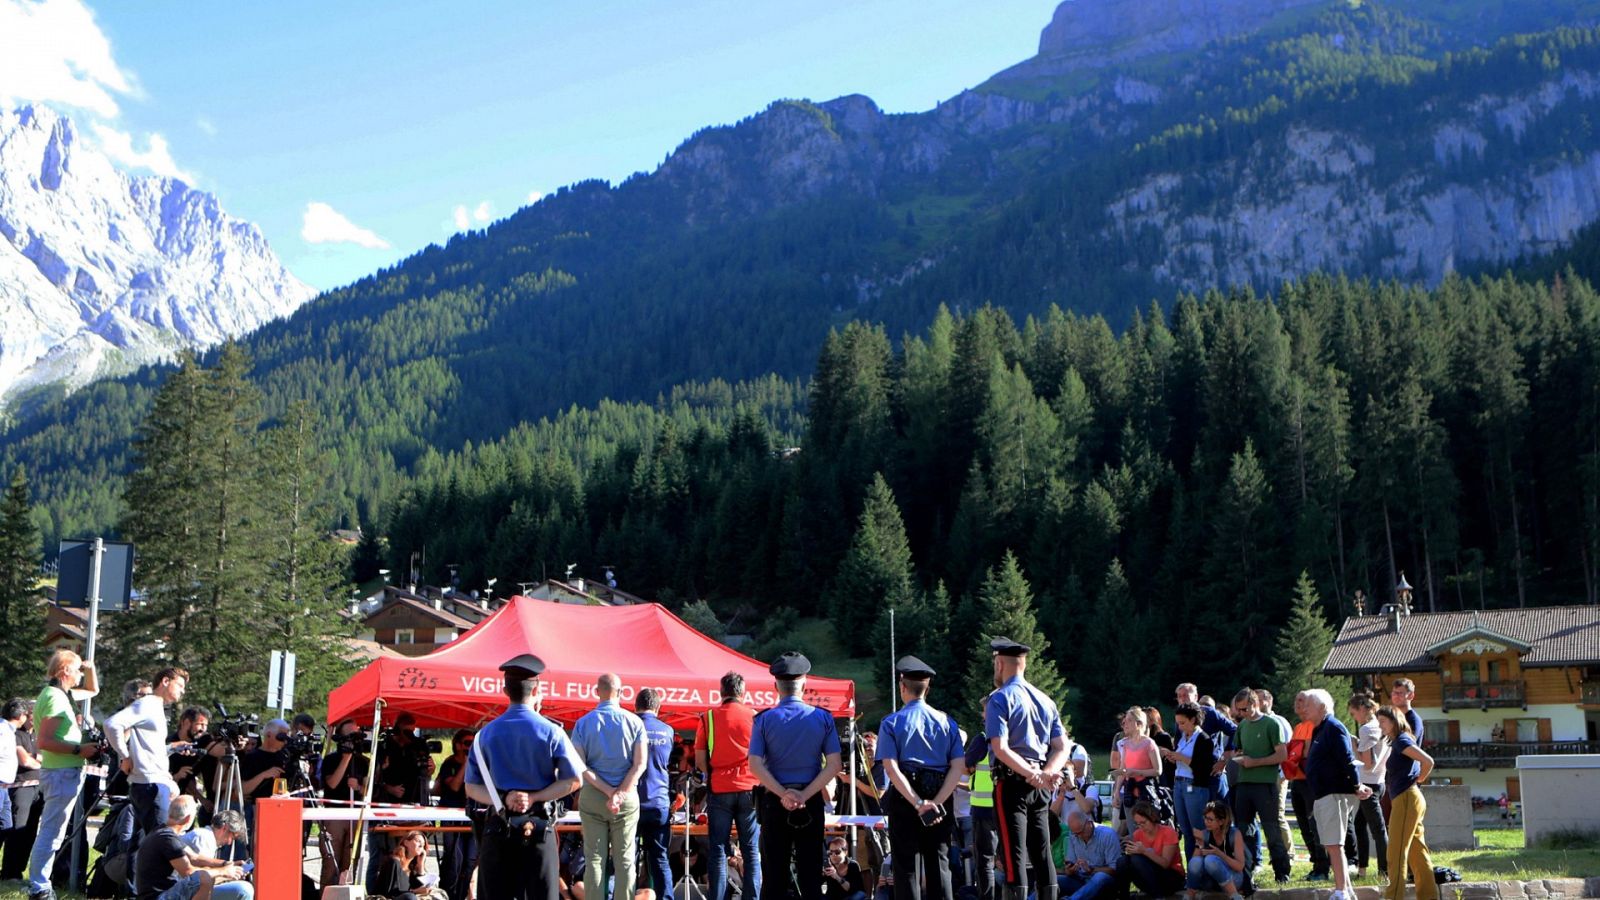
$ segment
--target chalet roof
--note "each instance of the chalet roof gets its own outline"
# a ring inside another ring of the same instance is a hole
[[[1600,607],[1574,606],[1439,613],[1417,613],[1401,618],[1398,632],[1393,631],[1389,615],[1348,617],[1322,669],[1329,675],[1436,670],[1435,655],[1457,642],[1478,637],[1490,640],[1500,638],[1522,653],[1521,665],[1526,668],[1600,664]]]
[[[373,618],[397,607],[407,607],[425,614],[449,627],[464,631],[476,624],[447,609],[435,608],[431,603],[412,593],[398,589],[391,589],[385,592],[385,601],[375,610],[365,616],[364,621],[370,622]]]

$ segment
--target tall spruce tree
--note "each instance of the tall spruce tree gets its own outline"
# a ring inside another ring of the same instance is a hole
[[[1350,688],[1349,679],[1323,675],[1322,669],[1337,636],[1326,618],[1321,600],[1308,572],[1302,572],[1298,580],[1289,618],[1278,634],[1272,654],[1272,672],[1269,678],[1275,697],[1286,699],[1280,701],[1285,708],[1296,693],[1313,688],[1323,688],[1329,691],[1340,704]]]
[[[1037,622],[1032,591],[1015,555],[1008,550],[999,565],[989,569],[978,593],[977,618],[971,623],[976,632],[965,681],[962,710],[973,710],[995,687],[993,680],[993,655],[988,645],[994,638],[1003,637],[1028,645],[1031,649],[1025,678],[1064,708],[1067,687],[1050,656],[1050,645]]]
[[[326,467],[318,452],[312,413],[305,403],[292,404],[282,423],[266,433],[261,445],[259,496],[261,501],[267,565],[258,614],[264,651],[283,650],[297,654],[296,699],[301,707],[321,710],[328,693],[350,674],[354,667],[343,648],[342,639],[355,636],[353,628],[343,614],[345,575],[349,555],[343,545],[331,540],[322,524],[327,521],[322,482]],[[265,675],[263,670],[246,673],[252,676]]]
[[[833,624],[853,656],[867,655],[873,648],[877,621],[891,609],[902,610],[910,607],[916,596],[913,566],[904,526],[892,492],[880,472],[873,476],[855,534],[830,590],[830,606]]]
[[[37,591],[40,549],[39,533],[32,519],[28,480],[25,470],[18,466],[0,503],[0,697],[31,696],[43,681],[44,608]]]
[[[259,617],[269,558],[260,493],[260,395],[246,377],[249,361],[241,349],[231,344],[224,347],[214,368],[206,368],[190,354],[157,394],[135,442],[136,464],[127,481],[122,533],[135,543],[141,564],[137,584],[146,597],[142,606],[111,618],[107,636],[115,651],[109,682],[135,676],[156,665],[173,663],[191,671],[191,693],[200,698],[252,703],[267,663]]]

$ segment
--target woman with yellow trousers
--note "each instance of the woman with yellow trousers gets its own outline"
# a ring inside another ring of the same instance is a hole
[[[1383,892],[1384,900],[1405,900],[1406,866],[1409,862],[1416,890],[1416,900],[1438,900],[1439,893],[1424,835],[1426,803],[1417,784],[1426,781],[1434,766],[1434,759],[1416,744],[1404,715],[1387,706],[1378,711],[1379,723],[1390,750],[1386,764],[1386,790],[1392,804],[1388,825],[1388,883]]]

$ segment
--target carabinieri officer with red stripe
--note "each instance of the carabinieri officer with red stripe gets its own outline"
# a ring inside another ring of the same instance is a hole
[[[1057,881],[1051,853],[1051,837],[1048,825],[1050,794],[1061,783],[1068,753],[1064,729],[1055,702],[1024,679],[1029,647],[1004,637],[992,640],[995,691],[989,696],[986,709],[986,732],[990,741],[994,782],[994,798],[1005,884],[1005,900],[1022,900],[1029,895],[1028,863],[1031,863],[1037,900],[1057,900]]]

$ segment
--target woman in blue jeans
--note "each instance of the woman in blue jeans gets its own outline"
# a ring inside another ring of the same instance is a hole
[[[1211,774],[1217,760],[1213,739],[1198,728],[1203,718],[1198,705],[1185,703],[1177,707],[1175,718],[1179,732],[1174,750],[1162,750],[1163,757],[1174,766],[1173,803],[1178,830],[1183,837],[1185,859],[1194,856],[1197,832],[1201,829],[1203,811],[1209,803],[1218,798],[1217,777]]]
[[[1246,852],[1242,833],[1233,824],[1232,811],[1224,801],[1211,801],[1205,808],[1203,817],[1204,827],[1196,834],[1200,844],[1190,859],[1186,889],[1186,900],[1195,900],[1199,891],[1219,890],[1231,897],[1238,897],[1245,878]]]

